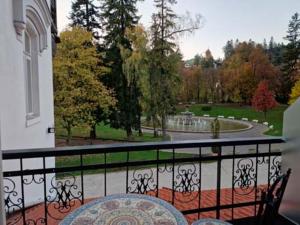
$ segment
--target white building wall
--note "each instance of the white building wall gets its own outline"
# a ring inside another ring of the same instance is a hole
[[[54,127],[53,96],[52,58],[51,35],[51,26],[47,26],[47,48],[39,53],[38,60],[39,82],[40,116],[36,123],[28,125],[26,118],[26,103],[25,80],[24,66],[23,45],[22,40],[18,40],[16,30],[14,26],[13,2],[18,0],[1,0],[0,9],[0,102],[0,132],[1,136],[0,147],[1,150],[24,149],[47,148],[55,146],[54,134],[48,134],[48,127]],[[35,203],[43,200],[43,189],[41,185],[37,185],[25,189],[26,205]],[[24,169],[29,168],[41,168],[42,164],[42,159],[31,159],[29,160],[24,160]],[[3,171],[20,169],[20,162],[3,162]],[[55,163],[54,159],[48,159],[46,165],[53,167]],[[38,0],[20,0],[25,2],[34,2]],[[47,184],[48,188],[50,183],[49,178]],[[20,187],[17,179],[17,188]]]
[[[2,188],[0,190],[0,224],[6,224],[5,212],[4,201],[4,192]],[[0,148],[0,187],[3,187],[3,176],[2,171],[3,173],[2,164],[2,152],[1,147]],[[1,132],[0,134],[0,146],[1,146]],[[0,18],[1,20],[1,16]],[[0,125],[1,127],[1,123]]]
[[[284,114],[283,132],[283,136],[286,142],[283,146],[284,146],[282,154],[282,167],[283,171],[287,171],[290,167],[292,170],[291,176],[286,189],[281,206],[281,213],[298,224],[300,224],[300,197],[299,193],[300,187],[300,182],[299,178],[300,170],[300,166],[299,162],[300,158],[300,122],[299,118],[300,114],[300,97],[296,102],[287,109]]]
[[[54,134],[47,134],[47,127],[54,127],[53,101],[52,60],[51,37],[50,26],[48,28],[47,48],[39,56],[39,70],[40,102],[40,121],[34,125],[26,126],[26,114],[25,81],[23,57],[23,44],[16,38],[16,31],[13,24],[13,17],[12,0],[1,0],[0,41],[1,50],[0,53],[0,89],[1,133],[2,138],[1,147],[3,150],[12,149],[38,148],[49,147],[54,147]]]

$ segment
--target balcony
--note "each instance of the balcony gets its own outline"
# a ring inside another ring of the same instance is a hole
[[[4,172],[5,209],[7,214],[7,224],[56,224],[76,208],[96,198],[112,194],[123,193],[134,193],[151,195],[168,201],[184,214],[190,223],[200,218],[216,218],[229,221],[235,224],[255,224],[255,219],[260,201],[261,192],[272,184],[281,173],[281,145],[284,141],[280,138],[253,138],[249,139],[229,139],[152,143],[70,147],[50,149],[22,150],[3,151],[3,163],[9,163],[13,160],[19,162],[19,169]],[[30,202],[27,194],[34,189],[39,201],[34,203]],[[293,224],[280,217],[277,224]],[[147,159],[136,159],[136,155],[142,156],[147,154]],[[91,163],[91,158],[98,158],[97,163]],[[69,160],[73,163],[63,164]],[[50,162],[56,160],[56,165]],[[218,153],[213,154],[211,149]]]

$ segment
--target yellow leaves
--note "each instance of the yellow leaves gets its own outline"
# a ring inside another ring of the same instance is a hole
[[[249,43],[243,42],[238,45],[234,50],[234,54],[225,60],[222,67],[222,71],[223,88],[228,96],[232,101],[236,101],[237,97],[234,93],[238,93],[244,102],[249,103],[256,88],[259,82],[263,80],[269,80],[271,87],[275,86],[278,79],[278,72],[274,66],[272,65],[264,51],[261,46]],[[237,92],[233,90],[238,89]]]
[[[60,119],[74,126],[85,123],[90,124],[94,121],[92,114],[99,106],[103,112],[108,113],[110,108],[116,106],[116,100],[113,95],[113,92],[105,87],[99,80],[99,76],[100,76],[110,70],[106,67],[100,66],[101,62],[101,58],[92,42],[92,34],[81,28],[72,28],[61,33],[61,42],[58,46],[56,55],[53,62],[54,73],[55,107],[56,116]]]
[[[123,60],[123,71],[126,77],[128,84],[129,87],[133,79],[139,80],[137,78],[143,74],[143,70],[145,70],[146,61],[147,55],[147,35],[144,29],[141,25],[140,25],[134,27],[126,30],[125,37],[130,41],[132,49],[128,49],[120,45],[119,47],[121,52],[121,56]]]
[[[293,104],[300,96],[300,80],[298,80],[292,90],[292,92],[290,96],[290,99],[289,104]]]

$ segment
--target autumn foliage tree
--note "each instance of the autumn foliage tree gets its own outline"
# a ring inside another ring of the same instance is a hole
[[[279,72],[277,68],[273,66],[268,57],[265,53],[261,45],[258,45],[252,42],[244,42],[238,44],[235,48],[233,54],[223,62],[221,73],[222,73],[221,79],[222,81],[222,88],[225,96],[223,96],[225,100],[235,102],[249,104],[258,85],[261,81],[266,80],[268,81],[271,89],[274,90],[276,87],[278,80],[278,76]]]
[[[292,92],[290,96],[289,104],[293,104],[300,96],[300,80],[298,80],[292,90]]]
[[[252,101],[252,105],[255,109],[256,111],[263,112],[264,114],[265,119],[266,119],[267,111],[277,106],[278,104],[275,99],[274,96],[273,92],[269,90],[269,86],[267,80],[266,82],[265,80],[260,82],[254,94]]]
[[[68,137],[67,141],[70,142],[73,127],[84,125],[92,129],[97,122],[96,118],[94,116],[94,111],[99,107],[103,112],[108,114],[110,109],[115,106],[116,102],[112,91],[104,86],[99,80],[100,76],[107,72],[107,68],[100,66],[100,57],[95,47],[92,42],[93,38],[92,33],[78,27],[74,27],[61,33],[60,35],[61,43],[57,45],[57,51],[54,60],[54,91],[55,113],[57,121],[67,131]]]
[[[182,102],[191,102],[197,100],[198,103],[199,96],[201,68],[201,67],[197,66],[199,67],[194,66],[187,69],[183,63],[181,64],[180,75],[180,82],[181,80],[180,91],[178,96],[178,100]]]

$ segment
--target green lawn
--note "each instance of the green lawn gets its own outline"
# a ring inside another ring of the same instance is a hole
[[[157,151],[153,150],[152,151],[148,151],[130,152],[129,157],[129,161],[142,161],[157,160]],[[80,166],[80,156],[67,156],[65,157],[56,157],[56,168],[63,167]],[[83,165],[87,165],[104,164],[104,154],[93,154],[89,155],[83,156]],[[108,163],[126,162],[127,158],[127,153],[107,153],[106,158],[106,162]],[[173,156],[172,152],[167,152],[159,151],[159,159],[171,159]],[[99,170],[92,170],[86,171],[83,173],[88,174],[103,173],[103,170],[97,169]],[[175,157],[185,158],[183,157],[191,157],[191,154],[177,153],[176,152]],[[155,165],[148,165],[146,166],[140,166],[134,168],[136,169],[147,168],[157,166]],[[114,169],[107,170],[107,172],[123,170],[125,168],[116,168]],[[71,173],[74,175],[79,175],[81,171],[76,171]],[[66,174],[58,174],[58,177],[62,177],[66,176]]]
[[[267,118],[265,121],[264,117],[263,113],[259,112],[256,112],[252,107],[248,106],[223,105],[211,105],[212,108],[211,111],[203,111],[202,108],[203,105],[193,105],[189,107],[189,111],[193,112],[196,116],[203,116],[204,114],[208,114],[211,116],[217,116],[222,115],[226,117],[231,116],[233,116],[238,119],[245,117],[251,120],[257,119],[260,122],[264,122],[266,121],[270,123],[269,124],[274,126],[274,129],[266,132],[267,135],[277,136],[281,136],[282,134],[283,114],[287,106],[279,106],[272,110],[267,113]],[[185,110],[183,106],[179,107],[178,108],[178,113],[183,111]]]
[[[97,126],[97,138],[104,140],[123,141],[127,141],[127,136],[125,130],[112,128],[108,125],[105,125],[102,123]],[[143,136],[139,136],[138,132],[134,132],[133,135],[133,141],[140,142],[150,142],[163,141],[162,137],[153,137],[153,134],[149,133],[144,133]],[[72,136],[75,137],[89,137],[89,131],[87,128],[81,127],[76,127],[72,129]],[[66,137],[67,135],[66,130],[57,125],[56,132],[56,136],[59,137]]]

